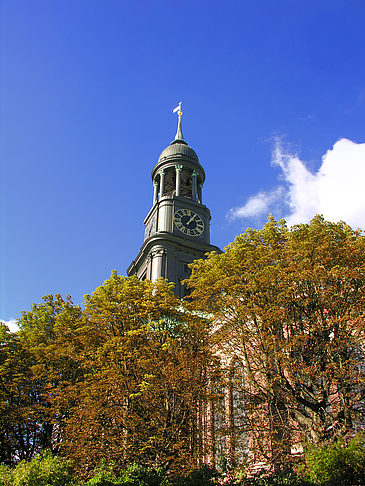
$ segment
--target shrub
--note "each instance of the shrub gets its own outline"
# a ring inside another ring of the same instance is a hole
[[[152,468],[145,467],[137,464],[132,464],[126,469],[121,478],[122,482],[118,483],[124,486],[167,486],[169,483],[166,476],[165,472],[161,469],[156,470]]]
[[[251,478],[245,480],[240,483],[243,486],[312,486],[312,483],[309,483],[305,480],[298,477],[297,474],[290,470],[285,471],[281,471],[269,474],[258,475],[258,476]]]
[[[177,481],[177,486],[212,486],[217,483],[219,475],[215,468],[204,464],[201,468],[194,470],[187,475]]]
[[[365,440],[364,436],[360,436],[351,440],[347,447],[341,439],[331,445],[312,448],[307,451],[305,458],[305,477],[315,484],[330,486],[353,486],[365,484]]]
[[[54,456],[49,452],[45,452],[43,456],[39,455],[34,458],[30,461],[20,461],[14,468],[10,468],[4,465],[0,466],[0,486],[71,486],[73,483],[73,476],[70,462],[62,458]]]
[[[0,486],[12,486],[13,484],[12,475],[12,471],[10,467],[6,465],[2,464],[0,464]]]
[[[157,470],[136,464],[129,465],[121,475],[122,476],[117,477],[109,470],[102,468],[96,470],[96,474],[84,486],[168,486],[169,483],[164,472],[161,470]]]
[[[116,483],[116,478],[112,471],[102,466],[94,471],[94,475],[90,480],[85,483],[85,486],[113,486],[120,483]]]

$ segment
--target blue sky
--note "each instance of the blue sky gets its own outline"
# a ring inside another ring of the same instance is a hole
[[[108,278],[113,268],[123,274],[143,243],[143,220],[151,206],[153,190],[150,175],[161,151],[173,140],[176,130],[176,118],[171,109],[183,100],[183,130],[186,141],[195,149],[207,174],[203,199],[212,212],[211,241],[222,248],[247,227],[262,227],[270,211],[277,218],[286,217],[290,223],[308,221],[317,211],[336,221],[344,219],[355,227],[365,227],[365,193],[363,186],[365,171],[365,4],[362,0],[302,1],[296,0],[154,1],[92,0],[3,0],[1,4],[1,94],[1,179],[0,318],[9,322],[48,293],[70,294],[76,304]]]

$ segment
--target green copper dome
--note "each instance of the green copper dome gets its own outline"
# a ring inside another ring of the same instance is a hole
[[[152,171],[152,180],[154,181],[156,176],[160,170],[166,170],[180,166],[192,174],[196,170],[198,174],[198,181],[201,185],[205,179],[205,173],[203,168],[200,164],[199,159],[196,153],[187,143],[184,139],[182,131],[181,116],[181,111],[179,114],[178,129],[175,138],[168,147],[165,148],[160,155],[157,163]]]
[[[166,148],[163,151],[160,155],[158,161],[159,163],[167,159],[172,158],[186,157],[191,159],[195,162],[199,163],[198,157],[194,150],[183,140],[176,140]]]

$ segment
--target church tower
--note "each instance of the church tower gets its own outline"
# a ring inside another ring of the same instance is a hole
[[[184,296],[185,289],[181,282],[191,274],[188,264],[197,259],[203,258],[205,253],[215,250],[220,252],[219,248],[210,244],[210,211],[202,202],[203,185],[205,180],[205,173],[196,153],[183,138],[181,122],[181,102],[175,111],[178,111],[178,127],[175,139],[161,154],[152,172],[153,191],[153,204],[144,221],[145,227],[144,242],[137,257],[130,265],[127,270],[128,276],[135,275],[141,280],[148,279],[154,281],[161,277],[175,283],[175,294],[180,297]]]

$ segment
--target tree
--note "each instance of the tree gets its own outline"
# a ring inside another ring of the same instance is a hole
[[[354,231],[344,223],[330,223],[317,215],[309,224],[296,225],[289,229],[283,220],[278,223],[271,217],[262,230],[249,229],[228,246],[223,254],[211,253],[205,261],[194,261],[188,285],[191,289],[192,307],[210,312],[215,331],[214,338],[226,357],[233,356],[240,361],[245,371],[244,400],[246,433],[251,447],[272,463],[279,464],[289,456],[291,446],[308,440],[314,443],[323,443],[347,436],[364,423],[364,404],[365,394],[364,369],[365,238],[360,231]]]
[[[22,459],[30,459],[38,453],[48,449],[55,453],[74,459],[76,469],[86,477],[97,465],[112,463],[116,472],[134,460],[147,466],[163,466],[173,471],[180,467],[188,470],[200,463],[207,443],[201,431],[207,397],[206,381],[212,367],[206,321],[187,311],[182,302],[175,297],[170,284],[162,280],[155,283],[149,281],[139,282],[135,277],[125,278],[115,273],[91,295],[85,297],[85,310],[73,305],[69,297],[64,300],[60,295],[44,297],[42,304],[33,304],[31,311],[23,313],[18,334],[12,334],[2,329],[2,345],[0,349],[0,394],[1,460],[13,464]]]
[[[207,330],[203,320],[184,310],[181,301],[175,297],[170,284],[162,280],[155,283],[148,281],[139,282],[135,277],[125,278],[113,273],[111,277],[91,295],[86,297],[85,309],[79,324],[78,336],[82,344],[78,359],[82,364],[85,374],[84,380],[68,391],[74,404],[67,419],[61,453],[73,458],[81,473],[86,473],[102,463],[113,463],[116,470],[120,470],[125,464],[136,461],[145,465],[170,469],[195,467],[203,453],[203,443],[200,435],[200,423],[202,419],[202,406],[206,399],[206,379],[209,363],[209,352],[207,346]]]
[[[62,391],[76,381],[82,374],[79,366],[75,361],[74,347],[72,348],[74,325],[80,315],[81,309],[73,305],[69,297],[64,301],[58,293],[55,297],[51,295],[44,297],[42,304],[33,304],[31,311],[23,313],[19,322],[20,330],[16,333],[9,333],[5,326],[1,326],[0,369],[0,426],[2,432],[0,442],[0,461],[11,464],[23,459],[30,459],[47,448],[56,453],[62,434],[63,420],[71,403],[65,401]],[[58,320],[62,313],[62,321]]]
[[[31,386],[30,367],[33,358],[22,345],[18,335],[9,332],[5,325],[1,324],[0,329],[0,462],[11,465],[17,460],[31,457],[34,451],[35,440],[34,439],[36,426],[34,419],[36,412],[31,415],[30,411],[34,401],[35,389]]]

